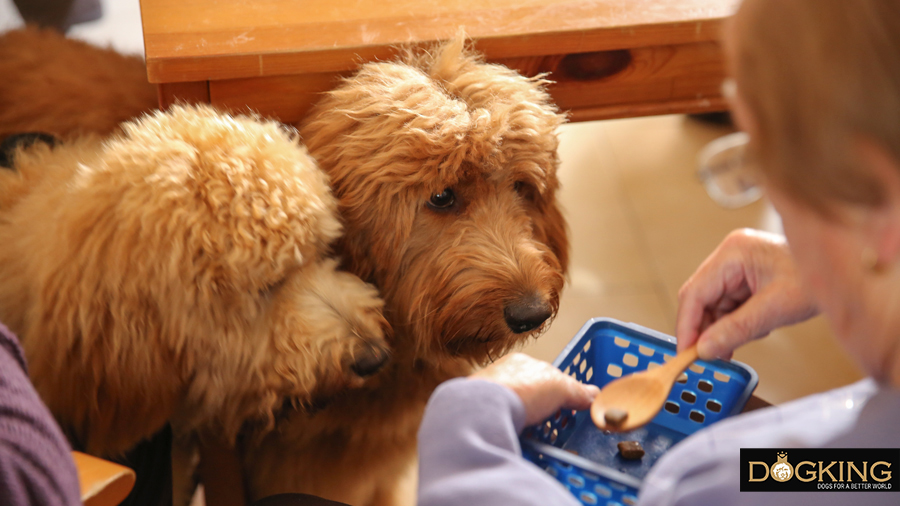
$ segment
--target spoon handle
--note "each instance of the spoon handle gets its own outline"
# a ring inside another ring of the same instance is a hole
[[[673,383],[677,380],[678,376],[694,362],[698,359],[697,343],[677,354],[660,368],[660,371],[665,371],[665,375],[671,380],[667,383]]]

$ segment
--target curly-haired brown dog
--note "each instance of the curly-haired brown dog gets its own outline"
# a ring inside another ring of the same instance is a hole
[[[156,86],[148,82],[145,64],[139,56],[124,56],[111,49],[104,49],[73,39],[67,39],[53,29],[27,28],[0,33],[0,140],[11,134],[26,132],[44,132],[66,139],[85,133],[109,134],[114,132],[122,122],[133,119],[158,108]]]
[[[336,271],[336,262],[325,255],[341,229],[326,178],[299,144],[274,122],[222,115],[209,108],[177,107],[128,124],[111,139],[83,138],[54,147],[37,145],[14,152],[14,170],[0,170],[0,319],[21,337],[36,389],[72,437],[94,454],[120,454],[174,419],[181,429],[232,440],[246,420],[270,421],[286,400],[303,403],[359,383],[385,361],[384,320],[376,290],[349,273]]]
[[[504,67],[483,63],[457,40],[428,53],[408,54],[397,62],[368,64],[325,97],[301,128],[301,137],[330,179],[347,230],[338,247],[347,269],[378,286],[385,301],[385,314],[393,329],[393,361],[384,372],[361,389],[347,392],[317,414],[296,413],[258,446],[246,450],[245,462],[253,497],[284,492],[306,492],[358,506],[374,504],[412,504],[409,488],[398,486],[401,479],[414,476],[415,436],[426,400],[439,382],[464,373],[541,331],[556,310],[567,264],[567,242],[564,221],[556,203],[557,127],[563,122],[538,79],[528,79]]]

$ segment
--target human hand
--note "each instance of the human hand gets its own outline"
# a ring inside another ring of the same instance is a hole
[[[550,364],[530,357],[521,353],[513,353],[504,357],[469,377],[491,381],[510,388],[520,397],[525,407],[526,419],[526,426],[541,422],[560,409],[570,409],[581,410],[589,408],[594,398],[599,392],[599,388],[594,385],[584,384],[564,373]]]
[[[679,352],[697,342],[700,359],[729,358],[735,349],[752,340],[766,336],[776,328],[805,320],[814,316],[819,312],[815,302],[802,285],[800,277],[783,236],[749,229],[731,232],[680,289],[676,328]]]

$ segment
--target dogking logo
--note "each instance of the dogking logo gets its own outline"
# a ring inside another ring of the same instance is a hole
[[[793,467],[787,461],[787,454],[783,452],[777,454],[778,459],[776,463],[772,466],[770,470],[772,478],[779,482],[787,482],[793,475],[794,471]]]
[[[772,449],[741,449],[741,491],[897,491],[900,487],[900,476],[896,473],[900,458],[900,449],[793,449],[789,451]]]

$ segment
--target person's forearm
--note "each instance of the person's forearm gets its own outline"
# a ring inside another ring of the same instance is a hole
[[[444,383],[435,392],[429,402],[419,433],[419,506],[462,506],[504,504],[529,505],[578,505],[576,499],[559,483],[536,466],[522,458],[517,435],[524,423],[524,410],[521,402],[511,390],[492,382],[461,378]]]

